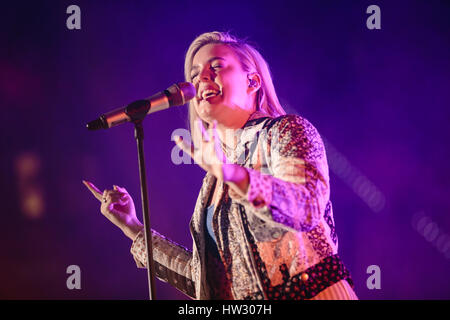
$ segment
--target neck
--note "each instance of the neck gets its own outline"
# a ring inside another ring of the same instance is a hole
[[[218,123],[217,127],[217,131],[220,139],[225,146],[229,149],[230,149],[234,150],[237,144],[238,137],[236,134],[238,131],[245,123],[240,126],[229,126],[219,123]]]
[[[220,117],[216,117],[218,122],[217,129],[220,140],[224,143],[227,148],[233,150],[235,149],[238,142],[239,134],[237,134],[240,129],[242,129],[249,119],[256,117],[256,118],[260,117],[262,113],[258,111],[256,111],[254,107],[251,112],[250,109],[245,109],[237,108],[237,110],[235,109],[231,115],[227,113],[225,108],[222,113]],[[206,120],[211,128],[212,123]],[[217,119],[218,118],[223,119],[221,120]]]
[[[238,142],[239,135],[238,131],[242,129],[247,122],[250,117],[248,113],[245,117],[241,117],[238,119],[232,119],[235,121],[230,121],[231,119],[229,119],[225,122],[217,122],[217,132],[221,141],[223,142],[228,149],[234,150]]]

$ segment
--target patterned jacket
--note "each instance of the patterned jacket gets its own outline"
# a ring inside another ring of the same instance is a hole
[[[315,127],[305,119],[296,115],[286,115],[271,119],[255,112],[238,134],[239,142],[235,151],[227,154],[228,158],[246,168],[249,174],[249,188],[246,196],[241,198],[209,172],[205,175],[190,223],[190,230],[193,240],[192,252],[152,230],[153,249],[156,277],[172,285],[194,299],[211,299],[211,292],[206,278],[205,259],[205,208],[217,182],[219,189],[219,202],[214,211],[213,228],[217,239],[219,252],[231,285],[232,298],[237,299],[268,299],[273,289],[290,291],[293,282],[309,281],[311,285],[301,288],[304,298],[312,297],[325,288],[342,279],[350,277],[339,263],[327,268],[331,257],[337,257],[338,240],[335,233],[330,193],[328,166],[324,145]],[[145,235],[141,231],[133,242],[131,250],[138,267],[146,267]],[[341,277],[334,281],[335,275],[322,274],[322,265],[326,269],[337,269]],[[319,282],[312,281],[318,274],[322,277]]]

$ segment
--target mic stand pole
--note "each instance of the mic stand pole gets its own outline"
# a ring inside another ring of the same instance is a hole
[[[135,126],[135,137],[137,141],[138,156],[140,179],[143,216],[146,243],[147,263],[147,269],[149,293],[149,300],[156,300],[154,274],[152,239],[148,198],[148,194],[146,172],[143,143],[144,137],[144,132],[142,124],[144,117],[146,116],[150,106],[149,102],[145,100],[140,100],[133,103],[134,106],[138,105],[141,107],[139,112],[130,112],[129,114]]]

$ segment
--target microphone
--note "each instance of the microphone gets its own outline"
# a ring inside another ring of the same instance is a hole
[[[170,107],[183,105],[196,96],[196,91],[194,86],[188,82],[174,84],[165,90],[164,90],[148,98],[136,101],[128,105],[103,114],[97,119],[87,123],[86,127],[90,130],[107,129],[121,124],[127,122],[143,119],[147,114],[166,109]]]

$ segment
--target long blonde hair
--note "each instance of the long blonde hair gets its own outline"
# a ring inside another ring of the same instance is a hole
[[[215,31],[201,34],[192,42],[187,51],[185,58],[185,64],[184,68],[186,81],[192,82],[191,75],[191,70],[194,56],[200,48],[208,44],[223,44],[233,49],[240,61],[242,70],[249,73],[256,72],[261,76],[261,86],[257,93],[256,100],[256,111],[264,113],[271,117],[277,117],[286,114],[280,103],[276,94],[268,64],[258,51],[251,45],[245,41],[237,38],[226,32],[219,32]],[[197,137],[200,137],[198,128],[194,125],[199,117],[195,109],[193,100],[189,104],[189,125],[192,138],[195,146]],[[204,122],[204,126],[207,127],[207,123]]]

